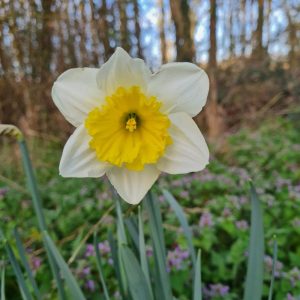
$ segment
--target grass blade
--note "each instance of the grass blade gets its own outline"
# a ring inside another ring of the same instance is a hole
[[[196,256],[195,251],[192,240],[192,233],[187,221],[185,214],[183,210],[174,197],[169,191],[165,190],[163,190],[163,194],[165,198],[175,213],[183,229],[184,234],[187,240],[188,245],[193,264],[193,268],[195,271],[196,260]]]
[[[26,143],[22,135],[18,141],[21,153],[24,170],[27,178],[28,184],[32,197],[33,205],[38,222],[39,227],[41,232],[47,229],[46,224],[45,217],[42,208],[42,202],[38,188],[31,162]],[[57,266],[54,261],[53,256],[49,253],[47,249],[46,250],[50,266],[53,276],[55,279],[58,291],[59,299],[66,300],[65,292],[64,290],[62,281],[59,274]]]
[[[127,278],[123,262],[121,258],[121,253],[120,253],[122,245],[127,244],[127,237],[126,235],[124,222],[123,218],[121,205],[120,201],[119,196],[118,197],[114,191],[115,198],[114,196],[116,206],[117,218],[117,228],[118,244],[117,253],[120,278],[124,293],[125,293],[126,296],[128,292],[128,285]]]
[[[6,299],[5,294],[5,266],[3,263],[3,267],[1,273],[1,300],[5,300]]]
[[[96,261],[99,274],[101,284],[103,289],[105,300],[110,300],[106,284],[104,278],[103,274],[102,265],[99,249],[98,244],[98,239],[97,234],[98,233],[94,232],[94,245],[96,257]]]
[[[277,252],[278,248],[277,243],[276,236],[274,236],[273,253],[272,270],[272,272],[270,286],[268,298],[268,300],[272,300],[273,292],[274,282],[276,269],[277,257]]]
[[[124,223],[121,206],[120,202],[119,197],[115,197],[116,210],[117,214],[117,222],[118,242],[122,244],[124,243],[127,244],[127,240]]]
[[[26,252],[21,241],[20,235],[19,234],[16,228],[14,230],[14,236],[16,240],[16,244],[19,254],[20,258],[25,269],[27,273],[28,277],[29,280],[32,286],[36,299],[40,300],[42,298],[40,293],[33,275],[27,259],[26,256]]]
[[[11,264],[17,280],[20,290],[22,296],[24,300],[33,300],[33,299],[26,284],[25,280],[23,275],[19,264],[11,247],[7,240],[5,239],[3,234],[1,230],[0,232],[0,236],[4,243],[4,247],[6,251],[8,257]]]
[[[46,230],[46,224],[44,214],[42,208],[42,203],[38,189],[37,184],[32,166],[27,147],[25,140],[20,140],[22,141],[19,141],[20,150],[22,155],[23,164],[28,183],[28,184],[32,197],[34,209],[37,217],[39,226],[41,231]]]
[[[138,210],[138,218],[139,238],[139,245],[140,261],[141,267],[146,279],[151,296],[151,298],[153,298],[153,294],[151,286],[150,276],[147,258],[146,254],[146,250],[144,236],[143,228],[143,224],[141,212],[141,208],[139,205]]]
[[[195,272],[194,281],[194,287],[193,300],[202,300],[202,287],[201,270],[201,250],[199,250],[197,256]]]
[[[264,241],[263,218],[262,209],[260,201],[258,199],[256,191],[252,183],[250,189],[251,207],[251,221],[250,238],[249,253],[247,269],[246,284],[245,289],[244,300],[251,300],[255,299],[259,300],[262,296],[263,282],[263,271],[264,245]]]
[[[122,244],[121,249],[121,254],[123,265],[124,263],[125,270],[128,275],[127,277],[128,281],[129,290],[133,300],[153,300],[148,285],[146,278],[135,256],[131,250],[126,246]]]
[[[166,256],[165,243],[163,233],[162,220],[158,200],[153,198],[152,194],[149,192],[146,197],[144,201],[146,209],[149,215],[150,234],[153,246],[153,251],[157,273],[155,279],[156,277],[158,285],[156,292],[156,298],[163,300],[171,300],[173,299],[169,277],[166,266]]]
[[[130,236],[133,243],[134,249],[138,251],[139,247],[139,242],[138,227],[133,217],[130,217],[125,219],[125,224],[128,232]]]
[[[119,286],[122,299],[126,299],[126,296],[121,276],[120,269],[120,264],[119,260],[117,243],[114,239],[111,232],[109,230],[108,237],[109,245],[110,245],[113,262],[114,269],[115,271],[116,277],[118,281]]]
[[[43,231],[43,236],[46,246],[49,250],[49,251],[53,256],[59,268],[62,273],[68,287],[68,288],[73,300],[85,300],[85,298],[76,280],[70,270],[68,266],[60,254],[54,243],[46,231]]]

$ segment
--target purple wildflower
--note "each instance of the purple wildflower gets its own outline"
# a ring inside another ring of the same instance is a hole
[[[93,280],[89,279],[90,280],[87,280],[85,284],[85,288],[91,291],[91,292],[95,291],[95,282]]]
[[[117,290],[114,294],[114,299],[117,300],[122,299],[121,296],[120,292],[118,291]]]
[[[241,221],[236,221],[235,224],[237,228],[238,229],[244,231],[248,229],[249,227],[248,222],[245,220],[239,220]]]
[[[243,205],[247,204],[248,202],[248,198],[244,196],[241,196],[239,199],[240,204]]]
[[[35,272],[40,268],[42,261],[40,257],[36,256],[32,256],[30,259],[30,264],[33,271]]]
[[[1,199],[5,196],[8,191],[8,188],[0,188],[0,199]]]
[[[91,244],[87,244],[85,253],[85,257],[93,256],[95,255],[94,246]]]
[[[271,274],[272,270],[273,262],[273,258],[270,256],[266,255],[264,258],[264,261],[266,269],[269,274]],[[275,266],[275,277],[280,277],[282,272],[283,266],[282,262],[281,262],[277,260]]]
[[[153,255],[153,251],[152,247],[147,245],[146,248],[146,256],[148,257],[152,257]]]
[[[297,218],[293,219],[292,223],[295,228],[300,228],[300,218]]]
[[[199,222],[199,226],[202,228],[206,227],[210,227],[213,226],[214,222],[213,224],[212,216],[210,212],[204,212],[201,216]]]
[[[208,287],[204,287],[203,292],[204,295],[210,299],[216,297],[220,296],[222,297],[227,295],[229,291],[229,286],[219,283],[217,284],[209,284],[209,286]]]
[[[179,246],[175,246],[177,247],[173,250],[172,251],[168,251],[167,259],[168,263],[167,269],[169,270],[167,271],[173,270],[171,269],[179,270],[183,269],[183,264],[185,260],[189,257],[189,252],[186,250],[181,249]]]
[[[286,296],[286,300],[296,300],[296,299],[292,294],[288,293]]]
[[[290,187],[291,185],[291,180],[287,179],[285,179],[280,177],[278,178],[277,179],[275,183],[276,190],[279,191],[283,188],[286,187]]]
[[[178,180],[174,180],[172,183],[172,186],[177,187],[181,186],[182,185],[182,181],[180,179],[176,179]]]
[[[295,284],[300,281],[300,270],[296,267],[293,268],[293,269],[289,271],[287,275],[290,280],[291,285],[293,286],[297,285]]]
[[[160,195],[158,198],[158,199],[161,203],[166,201],[165,200],[165,199],[163,195]]]
[[[180,197],[183,198],[187,198],[185,199],[189,198],[189,192],[185,190],[184,190],[180,192]]]
[[[227,217],[231,216],[232,213],[230,209],[228,208],[224,208],[222,213],[223,217],[227,218]]]
[[[108,241],[106,239],[104,242],[100,242],[98,245],[98,248],[100,252],[100,254],[105,255],[111,252],[111,249]]]

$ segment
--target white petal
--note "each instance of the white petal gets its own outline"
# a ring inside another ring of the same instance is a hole
[[[84,125],[80,125],[74,132],[70,137],[65,146],[63,152],[59,168],[60,174],[64,177],[102,177],[109,168],[109,166],[107,163],[103,163],[98,160],[94,151],[89,148],[90,137],[87,133]]]
[[[111,95],[119,87],[123,87],[140,86],[145,92],[147,85],[147,83],[150,79],[151,73],[150,71],[142,59],[134,58],[136,59],[131,58],[126,51],[119,47],[118,47],[115,52],[110,58],[100,69],[97,75],[97,81],[101,90],[105,91],[106,95]]]
[[[191,63],[170,63],[162,66],[158,72],[152,75],[151,79],[148,85],[148,94],[156,96],[163,104],[162,111],[166,113],[185,112],[193,117],[199,113],[206,102],[208,93],[209,85],[208,77],[202,69]]]
[[[209,161],[209,151],[205,140],[196,124],[190,116],[185,113],[176,113],[169,115],[172,124],[169,130],[173,143],[169,145],[163,157],[158,161],[157,166],[159,170],[172,174],[181,174],[199,171],[205,168]]]
[[[55,82],[52,89],[52,98],[58,108],[69,122],[76,127],[83,123],[86,116],[93,108],[102,104],[104,100],[104,95],[97,84],[96,76],[99,69],[93,68],[75,68],[68,70],[61,75],[59,77]]]
[[[121,168],[115,167],[109,170],[107,173],[108,178],[119,194],[124,200],[130,204],[137,204],[140,202],[157,179],[160,173],[160,172],[155,166],[151,165],[146,165],[142,171],[132,171],[125,168]]]

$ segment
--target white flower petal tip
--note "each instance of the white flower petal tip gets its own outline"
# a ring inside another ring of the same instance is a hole
[[[157,97],[163,104],[162,112],[163,111],[167,113],[184,112],[188,113],[192,117],[196,116],[201,111],[207,100],[209,85],[209,80],[207,75],[204,70],[192,63],[169,63],[162,66],[160,70],[152,76],[148,86],[148,93]]]
[[[97,75],[97,81],[98,85],[101,90],[105,91],[106,95],[110,95],[115,92],[117,88],[121,86],[124,87],[138,86],[146,91],[148,82],[151,76],[151,72],[142,59],[136,58],[131,58],[129,54],[122,48],[118,47],[114,53],[104,65],[100,69]]]
[[[82,124],[87,115],[94,107],[99,106],[103,103],[105,97],[103,93],[99,88],[97,84],[96,77],[99,69],[95,68],[74,68],[66,71],[58,77],[52,88],[52,99],[58,108],[64,116],[72,125],[76,127]]]
[[[209,150],[204,138],[196,124],[190,116],[185,113],[176,113],[169,115],[169,117],[172,123],[170,130],[170,132],[173,142],[166,150],[164,156],[158,161],[157,166],[160,171],[172,174],[181,174],[200,171],[204,169],[209,162]]]
[[[66,177],[72,177],[76,178],[87,177],[102,177],[109,168],[108,164],[102,163],[96,158],[96,153],[89,148],[89,142],[90,138],[87,133],[83,125],[80,125],[74,132],[70,137],[65,146],[63,152],[60,163],[59,170],[61,176]]]
[[[136,205],[141,202],[141,201],[152,186],[159,176],[160,172],[156,167],[151,165],[145,166],[143,171],[132,171],[125,168],[121,168],[115,167],[111,169],[106,173],[110,181],[120,196],[129,204]]]

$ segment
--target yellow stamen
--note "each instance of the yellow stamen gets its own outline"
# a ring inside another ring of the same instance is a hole
[[[137,128],[137,123],[135,118],[133,117],[131,117],[131,118],[127,120],[126,125],[126,129],[130,132],[132,132],[136,130]]]

